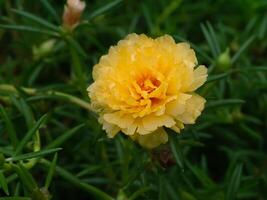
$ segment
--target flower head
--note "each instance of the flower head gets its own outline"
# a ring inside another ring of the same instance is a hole
[[[184,124],[193,124],[204,108],[205,99],[193,92],[207,80],[207,69],[203,65],[196,67],[197,61],[194,50],[186,43],[175,43],[172,37],[167,35],[154,39],[150,38],[145,35],[130,34],[123,40],[119,41],[117,45],[110,48],[108,54],[101,57],[99,63],[93,67],[93,75],[94,83],[88,87],[88,90],[92,106],[100,115],[99,120],[109,137],[113,137],[120,131],[129,136],[134,140],[138,141],[140,145],[149,148],[153,148],[168,141],[168,136],[163,127],[170,128],[177,132],[184,128]]]
[[[67,0],[67,4],[65,7],[63,15],[63,26],[71,30],[79,23],[81,15],[83,12],[85,8],[86,4],[85,2],[78,0]]]

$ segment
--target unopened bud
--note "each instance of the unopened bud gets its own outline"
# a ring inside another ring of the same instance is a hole
[[[80,20],[80,18],[86,6],[86,3],[82,1],[78,0],[67,0],[67,3],[64,9],[63,18],[63,27],[68,28],[66,29],[72,30],[79,24]]]
[[[33,46],[33,55],[35,60],[37,60],[45,56],[50,53],[53,49],[56,41],[55,39],[51,39],[49,40],[48,40],[44,42],[39,46]]]
[[[37,188],[33,191],[32,196],[32,200],[50,200],[51,198],[51,196],[49,192],[46,188]]]
[[[125,194],[122,190],[120,190],[118,196],[117,195],[117,200],[124,200],[128,199]]]
[[[223,53],[219,55],[217,62],[217,67],[218,65],[217,69],[222,72],[223,72],[227,71],[230,67],[231,63],[231,58],[229,52],[229,48],[227,48]]]

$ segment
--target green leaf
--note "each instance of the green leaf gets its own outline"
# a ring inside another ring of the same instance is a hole
[[[267,71],[267,66],[255,66],[253,67],[245,67],[233,70],[233,72],[237,72],[250,71],[256,71],[254,72],[263,71]]]
[[[55,149],[50,149],[42,150],[38,151],[25,154],[20,155],[18,156],[14,156],[10,158],[6,158],[6,162],[10,162],[15,161],[25,160],[33,158],[43,157],[49,154],[62,150],[62,148],[53,148]]]
[[[179,142],[180,146],[192,146],[203,147],[206,146],[202,143],[196,140],[191,139],[187,139],[183,140],[181,139]]]
[[[181,195],[183,200],[197,200],[193,195],[185,191],[181,191]]]
[[[215,186],[215,184],[204,171],[200,169],[195,166],[191,165],[188,161],[186,163],[188,167],[193,173],[196,176],[200,183],[202,183],[203,186],[209,188],[214,188]]]
[[[14,95],[10,95],[10,99],[11,101],[20,112],[22,112],[22,110],[21,105],[19,101]]]
[[[26,144],[32,137],[39,128],[43,123],[47,117],[47,115],[43,115],[34,125],[26,134],[19,144],[18,145],[15,151],[14,156],[18,155],[22,150]]]
[[[14,148],[15,147],[16,147],[18,143],[18,140],[16,132],[14,127],[5,110],[1,104],[0,107],[0,114],[4,121],[5,121],[8,135],[11,142]]]
[[[60,35],[55,32],[49,31],[34,27],[27,26],[23,25],[15,25],[17,24],[6,25],[0,24],[0,28],[4,29],[8,29],[20,31],[26,31],[31,32],[40,33],[52,36],[56,36],[56,37]]]
[[[142,12],[144,16],[145,21],[151,33],[153,30],[154,25],[153,23],[151,17],[152,19],[151,14],[148,9],[148,8],[144,2],[142,4]]]
[[[14,196],[19,196],[21,188],[21,182],[18,182],[16,185],[14,193]],[[17,176],[16,173],[15,175]]]
[[[134,16],[131,21],[128,31],[130,33],[134,32],[135,29],[136,31],[136,27],[138,22],[140,18],[140,16],[141,15],[138,14],[134,15]]]
[[[7,177],[6,179],[8,184],[12,182],[18,178],[18,175],[15,173],[13,173],[13,174]]]
[[[34,179],[30,173],[23,165],[19,163],[18,165],[13,165],[13,167],[17,174],[20,178],[23,183],[28,189],[28,190],[32,192],[33,191],[38,188],[37,184]]]
[[[21,107],[21,111],[25,118],[27,126],[29,127],[27,128],[31,128],[33,125],[35,121],[33,113],[30,107],[25,101],[24,99],[20,98],[19,100]]]
[[[27,84],[29,85],[33,85],[34,81],[37,79],[45,65],[44,65],[43,61],[42,63],[40,63],[37,65],[35,67],[31,73],[28,74],[30,74],[28,78],[27,79]]]
[[[177,10],[182,1],[180,0],[173,0],[169,2],[166,7],[165,6],[163,10],[156,20],[156,22],[157,26],[158,26],[167,20],[170,15],[175,11]]]
[[[2,171],[0,169],[0,185],[2,189],[3,189],[7,196],[8,194],[9,196],[9,192],[7,182],[5,177]]]
[[[243,166],[242,162],[241,164],[238,164],[234,170],[231,176],[231,178],[228,184],[227,183],[226,196],[226,200],[235,200],[236,195],[239,188],[239,187],[241,180]]]
[[[49,2],[48,0],[40,0],[44,7],[48,10],[51,15],[52,16],[53,16],[57,23],[60,23],[60,19],[56,11],[53,7]]]
[[[208,76],[208,78],[206,82],[205,83],[205,84],[216,81],[226,78],[228,75],[229,77],[229,73],[223,73],[219,74],[213,75]]]
[[[261,39],[263,39],[266,33],[267,29],[267,15],[265,15],[263,19],[259,28],[258,38],[259,37]]]
[[[77,131],[83,127],[84,127],[85,124],[81,124],[77,126],[68,131],[57,138],[52,142],[46,146],[46,149],[56,148],[60,146],[70,138],[76,133],[77,133]]]
[[[177,189],[174,188],[172,183],[170,183],[168,179],[164,178],[164,182],[166,190],[167,190],[166,194],[171,197],[172,200],[183,200],[178,196]]]
[[[96,9],[89,15],[88,20],[90,20],[109,11],[110,10],[114,7],[116,6],[124,0],[115,0],[113,1],[112,1],[97,9]]]
[[[248,38],[246,42],[244,42],[244,43],[235,54],[232,58],[231,60],[231,64],[235,63],[241,55],[248,47],[253,41],[254,41],[255,37],[253,34],[252,36]]]
[[[214,45],[214,47],[216,51],[216,52],[218,56],[221,52],[220,44],[219,43],[216,35],[214,30],[212,26],[209,22],[206,23],[210,34],[210,35]]]
[[[55,172],[56,166],[58,156],[57,152],[54,156],[54,157],[49,169],[48,174],[45,181],[45,188],[48,189],[52,181],[53,176]]]
[[[164,189],[165,184],[164,183],[164,179],[162,175],[160,176],[159,177],[159,185],[158,183],[159,189],[159,200],[164,200],[165,198],[165,194],[166,196],[165,191],[165,187]]]
[[[14,9],[12,9],[12,11],[21,16],[31,20],[35,22],[48,28],[58,32],[59,30],[59,28],[51,23],[45,20],[30,13],[25,11]]]
[[[16,107],[23,115],[26,121],[27,126],[28,128],[32,127],[35,121],[31,108],[28,106],[24,99],[21,98],[19,99],[12,95],[11,94],[10,98],[12,102]],[[24,92],[21,89],[17,88],[19,91]]]
[[[87,55],[83,49],[77,41],[71,37],[67,37],[65,38],[70,47],[73,49],[80,55],[84,58],[88,57],[87,56]]]
[[[87,94],[86,89],[87,86],[85,74],[84,72],[85,70],[84,64],[83,64],[81,59],[79,55],[77,54],[80,52],[76,51],[79,49],[75,49],[75,46],[71,45],[69,45],[71,55],[73,75],[78,84],[79,89],[84,96],[88,95]],[[75,41],[74,39],[73,41]]]
[[[225,99],[221,100],[208,102],[206,108],[211,108],[220,107],[233,105],[237,105],[245,103],[245,101],[240,99]]]
[[[143,187],[132,194],[128,199],[129,200],[134,200],[141,196],[142,195],[146,192],[152,189],[151,187],[147,186],[148,187]]]
[[[182,171],[184,168],[184,160],[183,156],[179,142],[175,136],[171,136],[170,139],[170,144],[172,152],[176,161],[178,165],[181,169]]]
[[[11,156],[12,155],[12,151],[11,150],[6,148],[0,147],[0,152],[4,154],[5,155]]]
[[[258,141],[262,141],[263,139],[263,138],[259,132],[255,131],[244,123],[243,123],[239,125],[241,126],[240,127],[243,132],[244,130],[244,134],[245,133],[252,139]]]
[[[63,178],[69,182],[86,191],[90,194],[92,194],[97,198],[95,199],[108,200],[115,200],[103,191],[93,186],[86,183],[79,179],[75,176],[66,170],[62,168],[57,166],[56,168],[56,172]],[[44,159],[42,159],[42,162],[46,168],[51,166],[52,164],[52,163]]]
[[[122,182],[122,186],[123,184],[125,189],[129,187],[136,179],[138,179],[143,172],[143,170],[147,164],[148,164],[149,160],[145,158],[141,159],[141,157],[137,166],[135,166],[135,169],[130,172],[132,173],[128,173],[129,171],[129,160],[124,160],[124,167],[123,172],[125,179],[123,183]],[[108,164],[107,162],[106,164]]]
[[[207,41],[211,49],[211,52],[213,56],[213,58],[217,58],[218,57],[220,53],[218,49],[218,47],[219,45],[214,32],[212,28],[211,29],[211,25],[207,25],[208,27],[208,28],[203,24],[200,25],[205,38]]]

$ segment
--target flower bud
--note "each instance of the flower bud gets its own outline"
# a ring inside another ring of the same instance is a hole
[[[230,68],[231,62],[231,58],[229,52],[229,48],[227,48],[223,53],[219,55],[217,62],[217,68],[220,72],[224,72],[228,70]]]
[[[64,9],[63,17],[63,27],[68,28],[66,29],[72,30],[79,24],[80,18],[85,8],[86,4],[85,2],[78,0],[67,0],[67,4]]]
[[[128,199],[125,194],[122,190],[120,190],[117,197],[117,200],[124,200]]]
[[[53,49],[55,45],[56,40],[55,39],[52,39],[48,40],[44,42],[38,46],[33,46],[33,56],[35,60],[37,60],[45,56],[50,53]]]
[[[51,198],[51,196],[49,192],[46,188],[42,187],[44,188],[37,188],[33,191],[32,195],[32,199],[35,200],[50,200]]]

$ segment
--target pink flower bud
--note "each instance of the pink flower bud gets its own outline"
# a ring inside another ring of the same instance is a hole
[[[80,18],[86,6],[86,3],[82,1],[78,0],[67,0],[67,3],[64,9],[63,18],[63,26],[67,28],[68,29],[72,30],[79,24]]]

